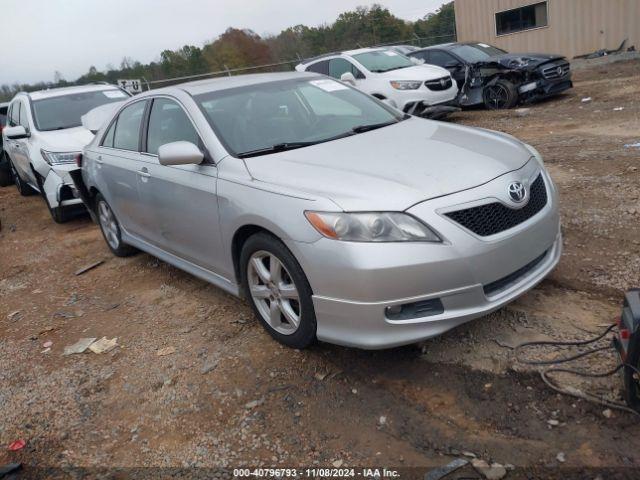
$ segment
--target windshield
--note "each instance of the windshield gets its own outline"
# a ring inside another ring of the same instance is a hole
[[[363,65],[368,71],[376,73],[380,73],[414,66],[414,63],[408,58],[392,50],[383,50],[379,51],[375,51],[353,55],[353,58]]]
[[[507,52],[496,47],[485,44],[460,44],[452,47],[451,51],[460,57],[466,62],[473,63],[486,60],[492,57],[499,56],[507,53]]]
[[[49,131],[77,127],[81,125],[81,117],[92,109],[105,104],[120,101],[128,97],[125,93],[118,89],[108,90],[78,93],[59,96],[34,101],[33,106],[34,120],[36,128],[41,131]]]
[[[206,93],[193,96],[219,138],[231,153],[239,157],[254,153],[265,154],[292,148],[298,148],[365,131],[372,126],[378,128],[403,119],[402,114],[384,106],[367,95],[329,78],[299,79],[272,82]]]

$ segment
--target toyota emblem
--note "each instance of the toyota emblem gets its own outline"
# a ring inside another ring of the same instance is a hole
[[[511,183],[508,187],[508,192],[509,196],[513,202],[517,203],[521,203],[525,199],[526,195],[526,191],[524,186],[521,182],[517,181]]]

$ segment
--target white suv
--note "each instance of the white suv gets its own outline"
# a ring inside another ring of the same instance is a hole
[[[53,219],[59,223],[66,221],[73,214],[84,209],[81,199],[76,197],[69,171],[77,168],[76,159],[85,145],[92,141],[94,134],[82,126],[81,117],[91,110],[104,104],[125,100],[129,94],[113,85],[100,84],[44,90],[28,93],[22,92],[17,94],[11,102],[8,112],[7,126],[2,132],[5,151],[9,160],[12,175],[19,192],[25,196],[39,191],[45,200]]]
[[[407,57],[390,48],[365,48],[338,53],[329,54],[307,60],[296,66],[296,70],[325,74],[349,84],[381,100],[385,101],[403,112],[427,118],[440,118],[459,109],[451,106],[457,97],[458,89],[449,72],[443,68],[432,65],[417,65]]]

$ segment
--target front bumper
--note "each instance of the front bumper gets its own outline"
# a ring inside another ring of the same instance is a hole
[[[70,174],[71,171],[78,168],[74,163],[67,165],[58,165],[50,167],[44,179],[42,187],[47,198],[49,204],[51,208],[64,207],[72,207],[83,204],[81,199],[80,199]]]
[[[424,220],[445,238],[444,244],[396,243],[376,244],[337,242],[324,238],[312,244],[295,244],[294,251],[308,277],[314,293],[313,299],[317,322],[317,336],[319,340],[342,345],[370,349],[388,348],[413,343],[436,336],[460,324],[488,314],[512,301],[532,288],[551,272],[560,260],[562,247],[556,191],[548,175],[544,174],[549,201],[542,210],[524,223],[492,237],[480,238],[444,217],[441,211],[451,207],[487,200],[496,187],[524,175],[532,177],[541,173],[536,161],[532,161],[519,172],[513,172],[475,189],[424,202],[411,208],[408,212]],[[387,308],[435,299],[441,302],[443,310],[425,316],[399,320],[391,318]],[[500,285],[497,290],[488,287]]]

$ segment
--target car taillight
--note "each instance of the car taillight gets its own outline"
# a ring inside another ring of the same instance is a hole
[[[76,165],[80,168],[82,168],[83,161],[83,157],[82,154],[78,154],[76,157]]]

